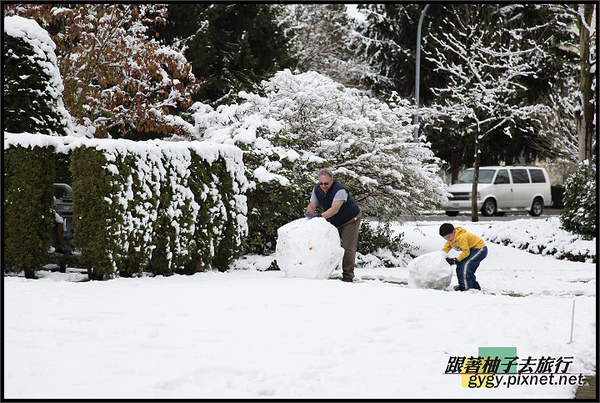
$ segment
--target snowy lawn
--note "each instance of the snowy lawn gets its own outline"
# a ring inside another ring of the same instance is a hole
[[[479,347],[516,347],[519,365],[531,356],[535,373],[538,361],[550,357],[563,365],[538,374],[556,382],[564,369],[576,378],[581,374],[595,373],[597,327],[596,264],[564,261],[488,242],[489,254],[476,273],[483,291],[462,293],[408,288],[406,268],[361,268],[355,273],[366,281],[350,284],[335,280],[286,279],[280,271],[263,271],[273,258],[249,257],[236,265],[249,269],[201,273],[191,276],[121,278],[103,282],[75,282],[83,275],[40,272],[42,279],[30,281],[21,277],[4,277],[4,398],[125,398],[308,397],[340,398],[349,397],[390,398],[572,398],[577,385],[542,385],[538,377],[535,385],[509,385],[505,377],[497,388],[461,388],[462,375],[445,372],[453,358],[477,356]],[[444,242],[438,234],[439,222],[410,222],[394,228],[405,233],[405,241],[419,246],[418,255],[442,248]],[[481,236],[497,223],[451,222]],[[550,221],[524,219],[520,230],[547,222],[546,232],[554,230]],[[513,375],[512,382],[532,381],[533,377]],[[573,300],[575,304],[574,326],[571,340]]]

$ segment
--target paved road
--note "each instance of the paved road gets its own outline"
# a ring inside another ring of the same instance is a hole
[[[504,216],[500,216],[486,217],[479,214],[478,218],[480,222],[493,221],[509,221],[526,218],[535,219],[545,219],[554,216],[559,216],[562,210],[559,209],[545,208],[543,213],[537,217],[533,217],[525,211],[519,211],[509,212]],[[453,217],[447,216],[445,213],[441,212],[437,214],[430,214],[412,217],[406,217],[405,220],[432,221],[471,221],[471,216],[470,212],[462,212],[457,216]]]

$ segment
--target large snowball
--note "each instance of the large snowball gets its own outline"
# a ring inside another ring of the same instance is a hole
[[[453,267],[444,259],[449,255],[442,251],[435,251],[420,256],[410,261],[407,267],[409,273],[408,278],[409,286],[413,288],[427,288],[443,290],[449,286],[451,282],[453,271]]]
[[[340,246],[340,237],[337,229],[322,217],[310,219],[304,218],[293,221],[283,226],[278,229],[278,238],[276,246],[276,260],[279,267],[285,273],[285,277],[298,277],[320,279],[328,279],[335,269],[340,267],[345,250]]]

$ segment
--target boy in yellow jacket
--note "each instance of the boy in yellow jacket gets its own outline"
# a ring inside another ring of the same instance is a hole
[[[475,272],[479,266],[480,262],[486,257],[488,252],[487,247],[482,239],[460,227],[454,228],[453,224],[445,223],[440,226],[439,233],[446,241],[445,245],[442,250],[447,253],[451,248],[462,252],[457,258],[447,258],[448,263],[457,265],[456,271],[459,284],[454,289],[458,291],[465,291],[469,289],[474,289],[481,290],[480,284],[476,281]]]

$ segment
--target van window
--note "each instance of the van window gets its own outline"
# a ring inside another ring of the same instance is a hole
[[[491,183],[495,173],[495,170],[487,169],[480,169],[479,172],[479,178],[478,183],[486,184]],[[456,184],[465,183],[473,183],[474,175],[474,169],[467,169],[461,176],[457,181]]]
[[[494,184],[499,184],[510,183],[510,182],[507,169],[503,169],[498,171]]]
[[[511,169],[511,174],[513,181],[513,183],[529,183],[529,176],[527,172],[527,169]]]
[[[532,183],[545,183],[546,181],[543,171],[540,169],[531,169],[529,170],[531,177]]]

